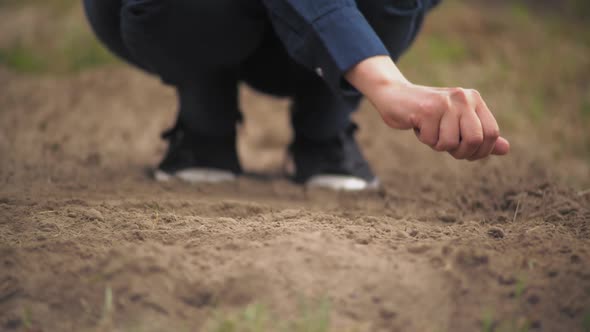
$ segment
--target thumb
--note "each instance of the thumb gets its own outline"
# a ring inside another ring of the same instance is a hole
[[[509,153],[510,149],[510,145],[509,141],[502,137],[499,137],[496,142],[496,143],[492,152],[493,155],[505,155]]]

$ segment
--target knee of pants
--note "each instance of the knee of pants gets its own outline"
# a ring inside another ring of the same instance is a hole
[[[121,15],[121,26],[123,38],[133,54],[142,59],[166,81],[174,81],[190,79],[188,75],[221,67],[225,68],[237,65],[256,49],[262,37],[264,21],[258,17],[258,10],[242,0],[227,0],[205,1],[179,0],[175,1],[163,0],[124,0]]]
[[[397,60],[402,53],[407,50],[414,40],[421,27],[425,13],[439,1],[437,0],[358,0],[357,2],[359,9],[376,32],[394,59]]]
[[[84,0],[83,3],[86,15],[93,31],[100,41],[112,52],[128,62],[146,70],[146,67],[140,63],[131,55],[124,42],[121,35],[120,22],[121,0]]]

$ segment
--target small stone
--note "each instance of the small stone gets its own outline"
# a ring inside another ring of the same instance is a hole
[[[217,222],[220,223],[233,224],[237,223],[236,219],[228,217],[219,217],[218,219],[217,217]]]
[[[374,224],[379,223],[379,219],[377,217],[371,216],[366,216],[362,218],[363,221],[367,223]]]
[[[101,158],[100,154],[96,153],[91,153],[86,157],[85,164],[89,166],[97,166],[101,164]]]
[[[557,214],[553,213],[553,214],[548,215],[544,217],[544,220],[547,222],[559,222],[564,220],[562,215]]]
[[[101,212],[93,208],[89,208],[91,209],[86,210],[85,215],[88,219],[92,220],[103,221],[104,219],[104,218]]]
[[[517,281],[515,277],[513,276],[505,276],[501,275],[498,279],[498,282],[502,285],[512,285],[516,284]]]
[[[394,319],[397,315],[397,314],[393,308],[387,305],[386,305],[381,308],[379,313],[380,313],[381,318],[388,320]]]
[[[544,193],[540,190],[534,191],[530,190],[526,193],[530,196],[538,197],[539,198],[543,197]]]
[[[498,216],[496,219],[498,222],[503,223],[507,222],[508,220],[509,219],[505,216]]]
[[[539,303],[540,301],[539,295],[533,294],[529,296],[527,300],[529,303],[533,305]]]
[[[571,263],[572,263],[576,264],[581,262],[581,260],[580,256],[579,256],[575,254],[573,255],[571,255],[570,259]]]
[[[414,254],[422,254],[430,250],[431,248],[431,246],[427,245],[411,245],[413,246],[408,246],[407,249],[408,252]]]
[[[357,235],[356,242],[358,244],[364,245],[368,245],[369,244],[371,240],[371,236],[367,234],[359,234],[361,235]]]
[[[409,234],[403,231],[400,230],[396,232],[395,237],[396,239],[400,239],[401,240],[409,238]]]
[[[452,215],[439,215],[439,220],[445,223],[455,223],[457,221],[457,217]]]
[[[483,265],[487,265],[489,263],[489,259],[488,255],[484,252],[473,250],[460,250],[456,255],[456,262],[461,265],[467,267],[475,267]]]
[[[572,207],[565,207],[567,208],[562,208],[558,210],[559,214],[563,215],[561,216],[566,216],[573,213],[577,212],[577,209]]]
[[[500,228],[496,227],[492,227],[487,231],[487,235],[493,238],[498,239],[504,238],[505,235],[503,230]]]

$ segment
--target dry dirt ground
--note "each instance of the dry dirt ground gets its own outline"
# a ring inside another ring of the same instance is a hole
[[[384,185],[380,191],[358,195],[304,190],[281,178],[285,145],[290,141],[285,101],[272,99],[242,90],[246,121],[239,143],[244,166],[254,174],[228,186],[192,186],[178,183],[160,184],[151,180],[145,169],[157,162],[165,147],[157,135],[174,121],[174,92],[148,77],[129,69],[115,67],[61,77],[26,76],[0,68],[0,322],[1,331],[194,331],[208,327],[213,317],[239,311],[253,302],[268,307],[274,322],[296,320],[301,301],[314,310],[316,302],[329,303],[330,331],[583,331],[590,307],[590,193],[563,186],[549,163],[538,160],[517,147],[511,156],[473,164],[458,162],[420,147],[411,133],[394,132],[385,127],[367,104],[359,114],[361,142]]]

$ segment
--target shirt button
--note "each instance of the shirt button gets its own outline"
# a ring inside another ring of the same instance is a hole
[[[321,67],[317,67],[316,69],[315,67],[315,71],[318,76],[322,77],[324,76],[323,69]]]

